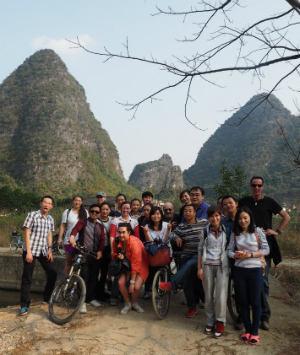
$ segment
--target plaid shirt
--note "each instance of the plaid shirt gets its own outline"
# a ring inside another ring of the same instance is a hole
[[[23,226],[30,229],[30,247],[32,255],[38,257],[39,257],[42,253],[45,257],[48,250],[48,233],[54,231],[54,220],[52,216],[48,215],[47,214],[46,218],[42,215],[40,210],[36,211],[30,212],[27,216]],[[24,242],[23,246],[23,250],[26,251],[26,247]]]

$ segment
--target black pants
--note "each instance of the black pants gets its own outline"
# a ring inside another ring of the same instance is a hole
[[[27,252],[23,251],[22,257],[23,259],[23,270],[21,288],[21,300],[20,298],[21,307],[28,307],[29,309],[30,303],[30,290],[32,282],[32,277],[36,259],[39,261],[47,276],[47,280],[43,295],[43,300],[47,302],[49,301],[51,295],[55,285],[57,274],[54,268],[53,262],[48,261],[46,257],[42,255],[38,257],[33,256],[33,260],[32,263],[27,263],[26,258]]]
[[[101,259],[98,260],[94,259],[87,259],[86,263],[84,263],[82,267],[81,276],[85,282],[86,288],[86,303],[88,303],[96,299],[96,288],[98,280],[99,270],[100,261]]]
[[[102,254],[102,258],[98,261],[100,261],[99,266],[99,270],[101,273],[101,275],[96,287],[96,299],[99,299],[103,297],[105,292],[105,284],[107,276],[108,270],[108,266],[111,260],[111,255],[110,246],[105,246],[104,250]]]
[[[151,267],[149,264],[149,274],[146,280],[145,285],[145,292],[152,292],[152,286],[154,277],[156,273],[159,269],[159,267]]]

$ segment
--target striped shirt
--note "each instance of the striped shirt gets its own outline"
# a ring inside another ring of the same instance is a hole
[[[175,242],[177,238],[181,238],[184,242],[183,247],[183,251],[181,257],[193,255],[198,253],[198,245],[200,238],[200,233],[205,227],[209,225],[209,221],[205,219],[196,219],[194,223],[191,225],[186,222],[179,224],[177,228],[172,232],[170,234],[170,240]]]
[[[30,212],[27,216],[23,226],[30,229],[30,247],[32,255],[38,257],[39,257],[42,253],[45,257],[48,250],[48,233],[54,231],[54,221],[53,217],[48,214],[44,217],[39,209],[38,211]],[[23,247],[23,251],[26,251],[26,247],[24,242]]]

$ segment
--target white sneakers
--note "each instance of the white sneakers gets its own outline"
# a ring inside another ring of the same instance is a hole
[[[86,304],[87,303],[84,303],[79,313],[82,314],[87,313]]]
[[[90,305],[96,308],[100,307],[102,305],[96,300],[93,300],[87,304]]]
[[[138,312],[139,313],[144,313],[144,310],[139,306],[137,302],[132,304],[130,303],[131,302],[127,303],[125,301],[124,306],[120,312],[121,315],[124,315],[125,314],[132,308]]]
[[[139,306],[137,302],[132,304],[132,308],[138,312],[139,313],[144,313],[145,311]]]

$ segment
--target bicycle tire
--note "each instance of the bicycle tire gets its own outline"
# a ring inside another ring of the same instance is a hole
[[[55,234],[54,236],[53,234],[52,239],[52,251],[53,255],[59,254],[58,253],[58,239]]]
[[[79,312],[85,301],[86,293],[86,288],[85,284],[83,280],[79,275],[73,274],[74,275],[64,277],[58,284],[53,291],[49,303],[49,315],[51,320],[58,325],[62,325],[71,321]]]
[[[60,255],[65,255],[64,246],[63,244],[59,245],[60,244],[57,244],[57,248],[59,256]]]
[[[230,315],[233,321],[236,322],[238,318],[238,314],[236,304],[236,296],[234,287],[234,283],[233,278],[231,272],[229,275],[228,286],[227,305]]]
[[[159,287],[159,283],[162,282],[167,282],[169,278],[168,273],[166,269],[159,269],[156,273],[153,280],[152,289],[152,301],[154,310],[156,314],[159,319],[164,319],[166,316],[169,310],[170,302],[170,291],[162,290]]]
[[[19,242],[18,237],[12,237],[10,241],[10,249],[11,251],[15,251],[17,250],[19,246]]]

